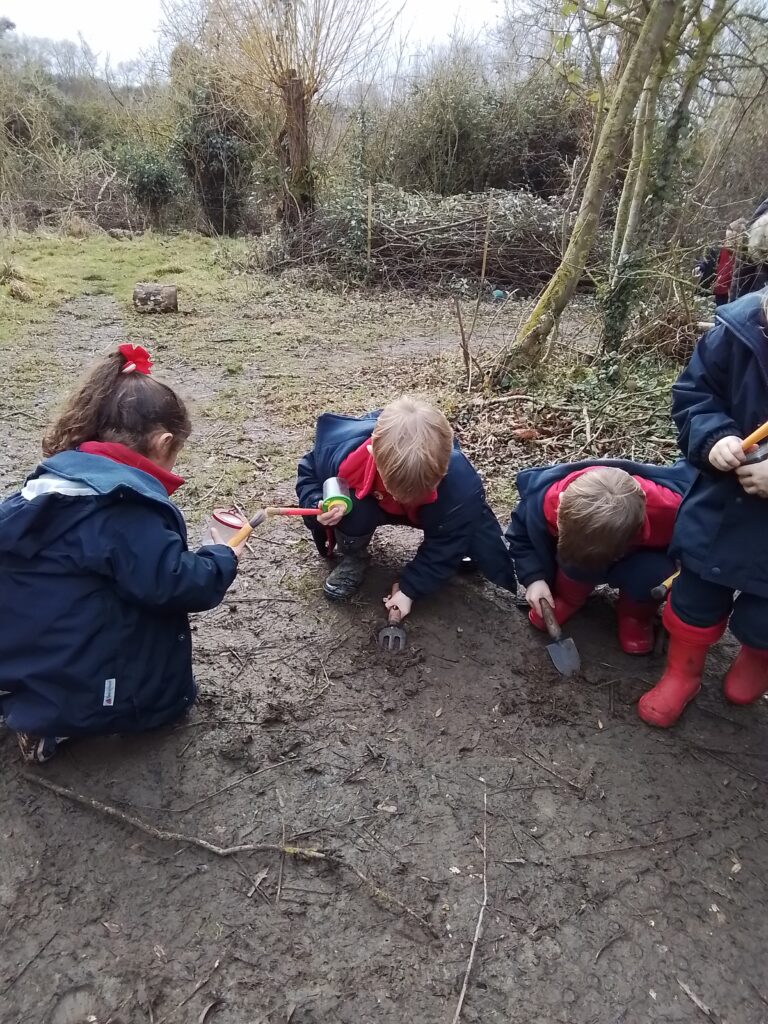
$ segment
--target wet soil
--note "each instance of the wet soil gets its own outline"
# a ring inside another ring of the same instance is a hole
[[[351,606],[330,606],[320,594],[325,568],[300,525],[279,522],[255,536],[237,583],[221,609],[194,618],[200,703],[185,722],[156,734],[70,743],[47,767],[23,769],[11,734],[0,732],[0,1016],[3,1024],[205,1023],[230,1024],[451,1024],[456,1010],[485,889],[487,904],[461,1020],[489,1024],[633,1024],[711,1019],[736,1024],[768,1022],[768,830],[768,705],[739,711],[724,704],[718,685],[734,647],[727,639],[711,659],[705,689],[677,729],[658,733],[639,722],[633,704],[661,670],[660,658],[628,659],[617,650],[610,600],[598,594],[569,630],[582,652],[583,675],[562,681],[511,597],[472,577],[460,577],[413,612],[406,653],[386,656],[375,648],[383,595],[419,539],[414,531],[387,528],[376,535],[370,578]],[[407,368],[445,345],[444,329],[422,320],[415,350],[385,324],[361,345],[354,329],[359,307],[340,309],[332,346],[275,339],[237,374],[194,354],[209,308],[183,326],[141,322],[110,297],[89,296],[65,306],[50,324],[33,329],[8,354],[0,481],[7,492],[34,462],[49,407],[93,355],[124,336],[148,330],[165,374],[198,402],[199,429],[182,466],[190,481],[180,498],[194,532],[224,492],[250,507],[260,499],[290,500],[293,464],[307,444],[310,421],[328,399],[315,382],[321,378],[348,395],[353,389],[407,386]],[[325,852],[326,861],[262,851],[223,857],[180,841],[159,838],[32,784],[36,775],[173,833],[201,838],[217,846],[276,844]],[[249,340],[249,299],[228,294],[224,285],[216,330]],[[318,316],[314,298],[291,296],[296,323]],[[403,381],[390,381],[393,362],[402,369]]]

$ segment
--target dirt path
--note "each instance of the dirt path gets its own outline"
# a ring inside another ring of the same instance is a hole
[[[768,706],[740,712],[724,705],[717,684],[727,651],[713,659],[708,686],[679,729],[661,734],[641,725],[632,704],[659,671],[658,660],[631,660],[617,654],[609,606],[597,598],[572,628],[586,666],[584,677],[567,685],[552,674],[541,643],[507,596],[474,579],[458,579],[414,616],[410,650],[401,658],[381,656],[373,644],[382,595],[417,538],[408,531],[384,530],[375,542],[375,570],[351,607],[331,608],[319,594],[323,570],[300,526],[279,523],[260,536],[226,605],[194,622],[201,702],[186,724],[152,736],[73,743],[39,775],[166,829],[206,839],[215,845],[294,843],[342,857],[382,891],[340,866],[257,853],[222,859],[193,846],[156,839],[34,786],[19,766],[12,737],[0,732],[0,1020],[41,1024],[208,1022],[236,1024],[451,1024],[483,895],[481,836],[486,828],[488,909],[461,1021],[506,1024],[629,1024],[705,1020],[696,998],[727,1024],[768,1022],[765,796],[768,783]],[[183,466],[190,479],[183,500],[194,529],[214,500],[235,494],[249,506],[269,495],[289,499],[294,461],[303,448],[312,416],[340,389],[345,408],[398,386],[391,372],[445,346],[444,326],[422,310],[417,354],[390,325],[409,310],[369,305],[370,330],[360,339],[363,298],[277,296],[271,312],[245,288],[177,324],[152,323],[150,339],[165,370],[196,398],[199,429]],[[74,370],[114,339],[145,329],[108,296],[76,301],[8,352],[13,393],[2,413],[7,442],[0,453],[0,482],[8,489],[34,460],[38,425]],[[290,303],[294,322],[287,335],[269,338]],[[217,333],[226,355],[202,358]],[[317,340],[323,330],[333,332],[334,356]],[[403,904],[429,923],[429,932],[401,909]]]

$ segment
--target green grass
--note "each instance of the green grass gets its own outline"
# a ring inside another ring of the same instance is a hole
[[[109,295],[129,307],[135,283],[162,277],[178,285],[182,303],[214,300],[226,273],[216,265],[216,255],[223,245],[229,248],[241,248],[246,244],[234,241],[224,243],[190,234],[171,236],[148,234],[129,241],[115,240],[106,235],[95,235],[80,239],[62,236],[20,235],[0,239],[0,263],[15,266],[34,295],[31,303],[22,303],[12,298],[6,287],[0,287],[0,343],[16,338],[24,328],[45,323],[63,302],[81,295]]]

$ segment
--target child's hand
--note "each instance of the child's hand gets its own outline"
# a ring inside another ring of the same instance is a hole
[[[229,547],[226,541],[221,536],[215,528],[211,528],[211,534],[214,544]],[[230,548],[233,552],[238,561],[249,540],[247,538],[236,546]]]
[[[531,584],[526,590],[525,598],[530,606],[537,614],[541,616],[541,607],[540,603],[542,599],[546,600],[550,605],[554,607],[554,598],[548,584],[542,579]]]
[[[763,462],[742,466],[736,470],[736,474],[745,492],[748,494],[764,498],[768,498],[768,460]]]
[[[413,601],[400,591],[399,585],[395,583],[389,596],[384,598],[384,604],[388,611],[398,610],[402,619],[408,616],[412,609]]]
[[[741,438],[734,436],[727,436],[718,441],[712,448],[709,454],[709,461],[714,468],[724,472],[735,470],[745,462],[746,456],[743,450]]]
[[[317,520],[320,525],[331,528],[337,526],[341,521],[344,516],[346,510],[343,505],[336,505],[328,511],[318,516]],[[318,507],[322,507],[322,501],[318,503]]]

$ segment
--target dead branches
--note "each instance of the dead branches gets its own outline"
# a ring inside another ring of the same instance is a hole
[[[282,270],[300,263],[327,266],[330,270],[393,286],[418,287],[431,283],[456,286],[474,295],[482,280],[491,288],[520,289],[528,293],[537,292],[558,264],[558,234],[562,213],[561,200],[546,201],[524,192],[494,192],[447,197],[411,194],[389,185],[378,184],[373,195],[365,188],[346,191],[324,198],[301,233],[288,242],[288,249],[269,269]]]

